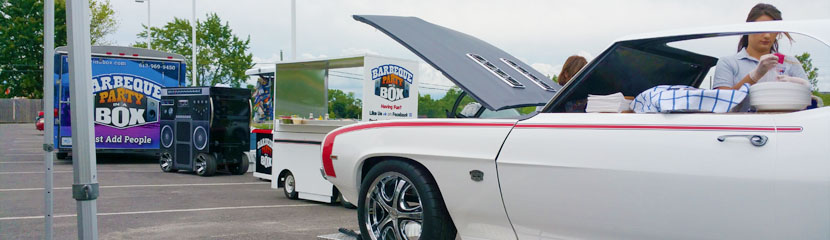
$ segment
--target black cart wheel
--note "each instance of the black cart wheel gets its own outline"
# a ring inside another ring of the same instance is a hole
[[[173,160],[172,155],[168,152],[163,152],[160,154],[160,158],[159,163],[161,168],[163,172],[175,172],[179,171],[173,166]]]
[[[287,172],[284,179],[284,184],[283,188],[285,196],[290,199],[296,199],[298,198],[298,194],[296,191],[296,181],[292,173],[291,172]]]
[[[196,156],[195,163],[195,167],[196,167],[195,171],[197,175],[202,176],[211,176],[215,174],[217,167],[217,165],[215,157],[209,154],[201,153]]]
[[[396,160],[388,160],[381,162],[370,170],[361,185],[358,203],[358,218],[361,231],[362,239],[380,240],[378,239],[456,239],[456,229],[447,211],[436,183],[427,171],[409,163]]]
[[[250,162],[249,163],[248,155],[243,153],[238,164],[232,164],[228,167],[230,172],[235,175],[241,175],[245,174],[248,170]]]

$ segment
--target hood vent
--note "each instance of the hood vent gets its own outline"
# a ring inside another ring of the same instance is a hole
[[[538,86],[546,91],[555,92],[556,90],[552,87],[544,82],[516,63],[510,60],[504,58],[500,58],[501,61],[508,65],[515,70],[520,73]]]
[[[504,82],[510,86],[514,88],[525,88],[525,86],[513,78],[508,74],[497,67],[482,57],[476,54],[468,53],[466,55],[488,71],[495,75]]]

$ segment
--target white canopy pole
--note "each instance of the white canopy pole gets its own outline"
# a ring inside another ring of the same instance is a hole
[[[54,141],[53,137],[54,131],[54,97],[55,99],[54,88],[55,83],[54,78],[54,0],[44,0],[44,14],[43,67],[43,100],[44,126],[44,141],[43,145],[44,153],[45,182],[44,193],[45,206],[44,211],[44,225],[45,229],[44,234],[44,239],[51,240],[53,237],[53,230],[52,226],[53,222],[53,157]]]
[[[74,183],[72,189],[72,194],[76,202],[77,209],[78,239],[93,240],[98,239],[97,228],[97,211],[96,200],[98,196],[98,188],[94,136],[93,113],[91,79],[91,55],[89,5],[89,0],[67,0],[67,10],[68,58],[70,70],[70,97],[73,165],[74,169]]]

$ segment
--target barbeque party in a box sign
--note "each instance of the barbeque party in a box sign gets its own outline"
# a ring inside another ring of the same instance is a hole
[[[151,80],[128,74],[105,74],[94,76],[92,80],[94,111],[94,119],[96,126],[95,143],[113,146],[124,145],[152,146],[156,145],[158,122],[158,109],[161,92],[161,85]],[[135,130],[125,132],[128,128]]]
[[[365,76],[368,82],[364,84],[364,104],[362,116],[363,120],[373,121],[378,120],[412,118],[417,118],[418,91],[416,74],[418,65],[416,62],[379,57],[369,56],[365,56],[364,61]]]

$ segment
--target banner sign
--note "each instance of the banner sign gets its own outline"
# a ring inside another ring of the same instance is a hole
[[[184,65],[178,62],[171,62],[155,60],[93,57],[92,62],[92,74],[91,85],[93,93],[95,136],[96,149],[158,149],[160,137],[159,108],[162,87],[170,87],[183,85]],[[61,69],[56,74],[57,86],[60,91],[56,90],[60,104],[60,121],[58,146],[65,148],[71,147],[71,129],[69,103],[69,91],[68,64],[66,55],[61,55]]]
[[[367,79],[372,84],[364,84],[364,100],[362,118],[365,121],[371,121],[393,119],[398,119],[417,118],[418,100],[418,84],[416,76],[418,69],[418,63],[410,61],[370,56],[366,56],[364,60],[365,75]]]
[[[262,130],[258,129],[254,131],[256,138],[256,163],[255,172],[258,173],[269,175],[272,173],[273,145],[272,139],[273,135],[270,130]]]

